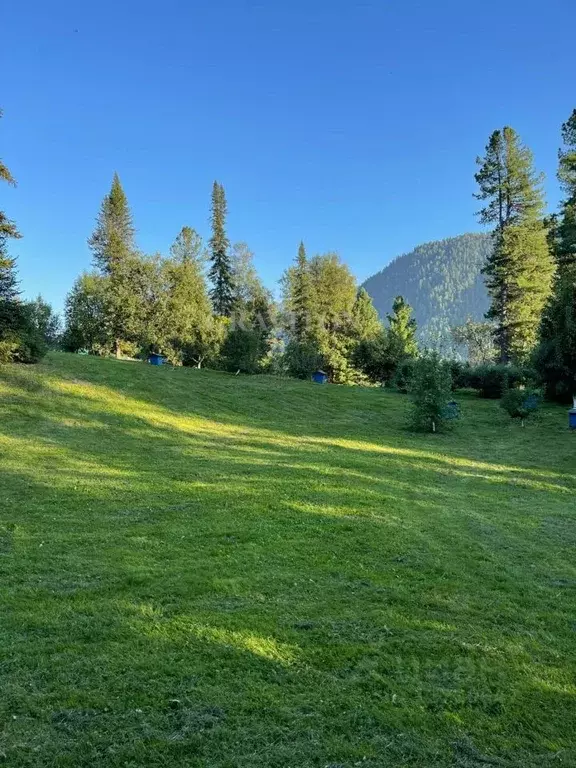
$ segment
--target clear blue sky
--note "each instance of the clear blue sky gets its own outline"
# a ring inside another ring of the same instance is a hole
[[[120,175],[132,208],[142,251],[166,251],[182,225],[189,224],[206,236],[210,189],[214,178],[224,183],[229,203],[230,239],[247,241],[256,254],[257,268],[272,288],[304,239],[310,252],[337,250],[361,280],[381,268],[393,257],[424,241],[479,229],[474,218],[474,160],[494,128],[510,123],[533,149],[538,167],[547,173],[548,202],[555,207],[559,196],[555,174],[560,125],[576,105],[575,0],[419,0],[166,0],[32,1],[5,2],[2,12],[1,91],[0,154],[20,183],[15,191],[2,184],[0,207],[16,220],[25,238],[13,245],[26,295],[41,293],[59,309],[76,275],[91,264],[86,241],[115,169]]]

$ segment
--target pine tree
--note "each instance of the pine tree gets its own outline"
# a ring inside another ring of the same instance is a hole
[[[534,172],[532,153],[521,142],[515,131],[508,126],[494,132],[489,139],[484,158],[477,158],[480,168],[475,177],[480,190],[476,198],[486,203],[478,214],[481,223],[494,225],[493,249],[484,270],[492,304],[486,318],[495,321],[495,337],[501,363],[525,360],[535,346],[542,313],[551,291],[554,269],[554,265],[548,244],[546,228],[544,224],[544,201],[542,189],[542,176]]]
[[[568,120],[562,125],[561,134],[565,148],[559,151],[559,163],[558,178],[566,195],[561,207],[560,221],[557,230],[557,239],[556,256],[559,270],[567,269],[572,270],[576,267],[576,108]]]
[[[387,318],[389,323],[389,341],[390,345],[395,351],[395,357],[399,360],[406,358],[412,358],[416,356],[418,352],[418,347],[416,338],[417,328],[416,320],[412,316],[412,307],[406,303],[402,296],[397,296],[393,304],[393,310],[392,314],[387,314]]]
[[[93,254],[94,264],[104,274],[111,274],[120,263],[134,252],[134,230],[131,211],[117,172],[113,178],[111,189],[102,202],[95,229],[88,243]]]
[[[209,242],[210,247],[212,264],[209,271],[209,276],[213,285],[211,295],[215,312],[217,316],[229,317],[233,311],[234,303],[234,290],[231,261],[229,253],[229,241],[225,230],[227,210],[227,205],[223,186],[215,180],[212,192],[211,219],[212,235]]]
[[[557,272],[553,292],[543,317],[540,335],[540,344],[535,357],[535,364],[546,386],[547,397],[567,402],[576,394],[576,109],[561,129],[564,148],[559,151],[559,164],[558,177],[566,194],[561,206],[560,215],[554,217],[554,235],[552,242],[557,265]]]
[[[301,241],[299,246],[295,264],[289,273],[288,304],[292,315],[293,331],[293,339],[296,343],[303,344],[308,343],[313,332],[313,322],[316,312],[313,283],[304,243]]]

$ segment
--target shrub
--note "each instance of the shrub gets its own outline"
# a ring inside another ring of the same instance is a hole
[[[524,420],[537,410],[539,406],[541,398],[541,394],[538,390],[527,388],[510,388],[504,395],[499,405],[509,414],[511,418],[517,418],[521,419],[522,427],[524,424]]]
[[[398,363],[395,373],[392,379],[392,383],[399,392],[406,393],[410,391],[411,383],[419,361],[417,359],[407,358]]]
[[[451,399],[452,379],[449,365],[443,361],[436,352],[427,352],[414,363],[410,384],[410,391],[412,402],[411,426],[419,430],[435,432],[445,427],[450,420],[451,410],[448,405]]]
[[[231,330],[225,340],[221,352],[224,365],[226,370],[233,372],[240,371],[244,373],[251,374],[257,373],[259,369],[259,364],[262,352],[260,341],[260,335],[255,331],[238,327]]]
[[[461,366],[458,371],[457,365],[451,364],[454,388],[470,388],[478,390],[482,398],[497,399],[503,396],[508,389],[522,385],[526,386],[534,383],[536,379],[536,373],[531,369],[511,365],[489,364],[474,367],[467,365]]]
[[[0,332],[0,362],[5,363],[13,362],[18,363],[30,364],[39,362],[46,355],[47,347],[44,336],[34,323],[30,306],[23,303],[14,302],[10,309],[9,324],[7,321],[5,329]]]
[[[289,343],[286,347],[285,354],[286,367],[290,375],[297,378],[308,379],[316,369],[322,368],[324,361],[314,344],[309,344],[299,343],[294,341]]]
[[[497,399],[502,397],[509,387],[509,368],[505,365],[485,365],[477,367],[476,372],[481,397],[489,399]]]

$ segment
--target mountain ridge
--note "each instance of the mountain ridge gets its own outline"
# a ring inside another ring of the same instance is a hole
[[[391,309],[394,297],[401,294],[413,308],[418,327],[418,337],[421,344],[441,349],[451,348],[453,344],[450,332],[451,327],[464,323],[468,316],[477,321],[482,321],[489,306],[489,298],[481,271],[489,254],[492,240],[490,233],[466,233],[456,236],[420,244],[411,251],[397,256],[381,270],[365,280],[363,286],[371,297],[382,320]]]

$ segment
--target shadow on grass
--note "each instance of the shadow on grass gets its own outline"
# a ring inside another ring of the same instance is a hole
[[[45,751],[33,763],[36,744],[70,755],[70,764],[149,764],[168,758],[192,765],[235,765],[319,765],[331,760],[348,766],[365,757],[363,764],[459,765],[452,743],[463,736],[472,740],[479,756],[500,755],[511,765],[535,766],[569,748],[576,719],[573,680],[574,571],[569,532],[573,530],[573,478],[549,464],[532,468],[533,457],[516,448],[508,464],[506,445],[494,446],[494,464],[457,442],[415,438],[402,432],[396,400],[379,398],[374,412],[387,420],[386,444],[378,444],[373,414],[331,415],[341,395],[350,407],[355,393],[286,384],[291,398],[313,397],[294,421],[291,402],[276,406],[272,420],[249,416],[255,401],[222,404],[230,380],[223,376],[211,400],[200,393],[184,413],[177,409],[172,391],[158,404],[144,381],[94,384],[47,375],[41,382],[8,368],[1,376],[8,388],[1,425],[3,518],[15,524],[11,548],[0,561],[0,572],[7,585],[5,633],[16,660],[4,668],[9,684],[4,710],[29,720],[10,723],[9,743],[30,745],[20,764],[44,765]],[[268,382],[244,381],[242,387],[270,398]]]

